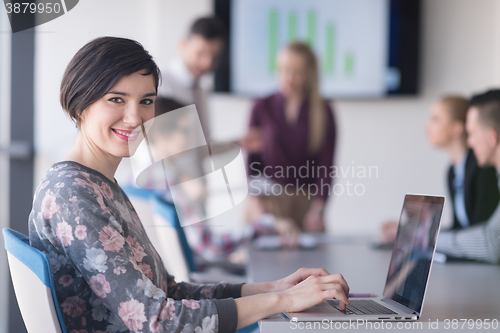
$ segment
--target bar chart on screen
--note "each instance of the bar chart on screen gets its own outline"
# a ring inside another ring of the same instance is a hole
[[[305,31],[304,35],[299,36],[299,17],[296,10],[291,10],[287,13],[284,13],[284,17],[286,28],[285,36],[288,43],[299,40],[304,41],[310,46],[315,47],[317,31],[317,12],[314,10],[309,10],[304,14],[305,18],[303,22]],[[279,48],[279,26],[280,12],[275,8],[270,8],[268,15],[268,64],[269,72],[272,76],[276,73],[277,69],[276,59]],[[323,74],[328,75],[334,75],[336,68],[336,56],[335,51],[336,41],[336,24],[331,21],[325,24],[324,28],[323,65]],[[354,53],[348,50],[343,56],[342,60],[343,68],[343,75],[350,77],[354,74]]]
[[[248,94],[263,93],[277,87],[276,75],[278,70],[277,59],[280,50],[290,42],[299,41],[307,43],[315,52],[319,60],[322,88],[324,95],[369,95],[377,96],[386,92],[385,80],[387,60],[389,0],[235,0],[232,7],[231,24],[233,31],[231,35],[232,69],[232,83],[235,91]]]

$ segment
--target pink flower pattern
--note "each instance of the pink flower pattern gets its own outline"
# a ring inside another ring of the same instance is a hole
[[[158,332],[160,328],[160,324],[158,320],[158,316],[154,315],[156,316],[152,316],[149,321],[150,322],[149,327],[149,328],[152,333],[156,333]]]
[[[160,313],[160,316],[162,320],[175,320],[177,317],[175,313],[175,305],[173,300],[171,299],[167,299],[167,301]]]
[[[126,268],[119,266],[120,267],[116,267],[114,270],[114,272],[116,275],[120,275],[122,273],[126,273]]]
[[[70,275],[66,274],[61,276],[58,281],[63,287],[67,287],[73,283],[74,281],[73,277]]]
[[[136,262],[141,262],[146,255],[145,251],[144,253],[144,248],[137,242],[135,238],[129,236],[126,240],[127,240],[127,242],[131,247],[134,254],[134,259],[135,257]]]
[[[150,265],[142,263],[139,263],[138,265],[141,272],[147,277],[151,279],[152,279],[153,275]]]
[[[189,308],[194,309],[199,309],[200,307],[200,302],[197,300],[189,300],[183,299],[182,302],[182,304]]]
[[[67,222],[63,221],[57,224],[56,233],[57,236],[61,242],[62,245],[66,247],[69,246],[74,239],[72,233],[72,228]]]
[[[105,203],[104,204],[104,200],[102,196],[103,195],[98,195],[98,197],[96,199],[99,204],[100,208],[105,212],[109,214],[110,214],[110,213]]]
[[[74,182],[76,182],[73,184],[80,186],[85,187],[89,185],[89,183],[84,180],[80,178],[74,178]]]
[[[118,310],[118,314],[125,324],[129,330],[136,332],[143,328],[143,322],[147,321],[144,312],[144,306],[145,305],[134,299],[124,302],[120,303]]]
[[[83,225],[77,225],[75,229],[75,234],[76,238],[80,240],[84,240],[87,236],[86,229],[87,231],[87,227]]]
[[[50,191],[48,191],[43,200],[41,205],[41,209],[43,213],[44,218],[46,219],[50,219],[53,215],[54,214],[59,211],[59,206],[57,205],[55,196],[50,193]]]
[[[110,284],[109,284],[104,275],[100,274],[93,276],[90,279],[89,283],[90,287],[94,293],[98,296],[102,298],[106,298],[106,295],[111,292]]]
[[[99,240],[102,244],[105,251],[119,252],[122,248],[125,242],[125,240],[121,234],[113,228],[109,226],[104,226],[99,234]]]
[[[86,307],[85,302],[86,304],[86,302],[77,296],[73,296],[66,298],[66,299],[61,305],[63,312],[72,317],[77,317],[83,313],[85,311]]]
[[[101,185],[101,190],[105,197],[109,200],[113,200],[114,198],[113,192],[108,184],[103,182]]]

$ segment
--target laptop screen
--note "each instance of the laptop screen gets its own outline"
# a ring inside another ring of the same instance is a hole
[[[385,287],[384,296],[393,300],[415,311],[420,314],[431,266],[444,205],[444,197],[440,197],[417,195],[406,195],[402,211]]]

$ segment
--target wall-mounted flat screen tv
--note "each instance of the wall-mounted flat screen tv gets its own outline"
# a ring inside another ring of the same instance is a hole
[[[224,21],[228,29],[228,43],[215,74],[215,91],[256,97],[265,95],[277,90],[277,55],[282,48],[292,41],[303,41],[312,47],[319,61],[322,95],[327,98],[377,98],[393,95],[414,95],[418,94],[419,76],[420,30],[421,0],[214,0],[215,14]]]

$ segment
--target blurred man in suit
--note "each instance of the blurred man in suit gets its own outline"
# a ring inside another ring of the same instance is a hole
[[[162,70],[162,83],[159,89],[159,95],[171,98],[185,105],[196,104],[197,110],[207,142],[210,137],[209,114],[207,108],[207,99],[208,95],[212,89],[212,75],[209,75],[216,67],[224,47],[227,32],[223,23],[218,17],[203,17],[194,21],[190,28],[188,35],[179,44],[180,57],[170,62],[168,66]]]
[[[497,170],[497,174],[500,169],[500,90],[491,90],[472,97],[467,115],[466,127],[468,135],[468,144],[473,150],[479,166],[494,166]],[[485,221],[465,229],[442,232],[439,237],[436,250],[454,257],[484,261],[494,263],[500,263],[500,210],[498,206],[492,216]]]

